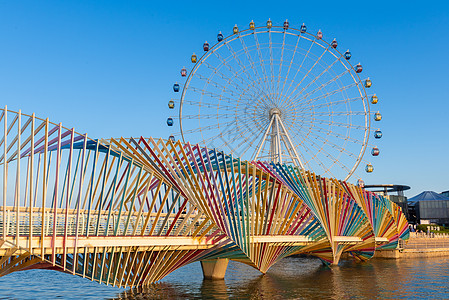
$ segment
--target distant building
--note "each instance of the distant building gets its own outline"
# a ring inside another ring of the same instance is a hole
[[[407,219],[410,220],[408,204],[407,199],[404,195],[404,191],[410,189],[410,187],[405,185],[387,184],[379,184],[377,185],[365,185],[364,188],[371,191],[381,194],[402,208],[402,210]],[[392,194],[392,193],[396,192],[396,195]]]
[[[441,194],[431,191],[424,191],[418,195],[410,198],[408,203],[410,208],[415,211],[416,218],[416,222],[422,224],[430,224],[432,223],[440,225],[449,225],[449,198]]]

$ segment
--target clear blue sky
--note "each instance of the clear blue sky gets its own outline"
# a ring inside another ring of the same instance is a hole
[[[188,63],[192,52],[200,52],[204,40],[214,41],[219,30],[230,34],[234,23],[246,28],[251,20],[263,25],[269,17],[276,24],[281,24],[287,17],[294,28],[305,22],[312,31],[320,29],[328,36],[337,37],[342,48],[350,48],[354,58],[363,64],[364,70],[374,82],[373,87],[379,97],[383,120],[382,158],[376,160],[375,172],[364,177],[366,183],[393,183],[410,185],[409,198],[425,190],[443,191],[449,189],[449,36],[449,1],[239,1],[232,4],[228,2],[150,1],[0,1],[0,105],[45,117],[81,132],[87,132],[91,137],[144,136],[166,137],[169,131],[165,123],[168,113],[167,102],[172,96],[172,83],[179,79],[179,69]]]

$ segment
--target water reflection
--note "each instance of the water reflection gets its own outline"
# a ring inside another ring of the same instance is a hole
[[[228,290],[225,280],[203,280],[203,281],[200,288],[202,298],[205,299],[211,299],[222,300],[229,299]]]
[[[436,298],[449,298],[449,258],[440,258],[409,260],[372,260],[366,263],[343,262],[340,266],[329,268],[323,266],[319,260],[312,258],[295,257],[284,259],[272,267],[267,274],[263,275],[249,266],[240,263],[230,262],[225,280],[220,281],[202,280],[200,267],[194,264],[180,269],[159,283],[154,284],[147,287],[130,290],[121,293],[117,299],[276,299],[346,299],[413,298],[417,299]]]

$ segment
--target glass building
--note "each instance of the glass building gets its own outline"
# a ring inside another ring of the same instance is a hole
[[[449,198],[441,194],[431,191],[425,191],[420,194],[416,196],[409,199],[409,206],[413,206],[416,214],[417,222],[421,224],[428,224],[449,225]]]

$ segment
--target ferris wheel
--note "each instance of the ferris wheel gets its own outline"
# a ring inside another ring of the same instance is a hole
[[[183,84],[175,83],[172,90],[181,97],[171,99],[167,105],[176,112],[167,119],[168,126],[179,127],[179,131],[170,136],[171,140],[181,139],[185,142],[198,143],[249,160],[265,160],[295,165],[323,176],[330,176],[347,180],[363,161],[367,173],[373,172],[373,165],[363,159],[366,150],[370,148],[372,156],[378,156],[380,152],[376,146],[368,145],[372,121],[381,121],[382,115],[377,111],[371,115],[370,104],[377,105],[378,97],[374,94],[366,94],[372,84],[371,80],[362,76],[363,66],[359,63],[354,64],[350,50],[339,52],[336,38],[327,43],[321,30],[310,33],[304,23],[297,29],[291,27],[287,20],[280,26],[275,26],[269,19],[264,26],[257,27],[252,20],[248,28],[241,30],[235,25],[230,35],[226,37],[220,32],[214,45],[204,42],[201,56],[193,53],[190,59],[191,68],[182,67],[181,74]],[[382,132],[376,128],[373,138],[382,138]]]

